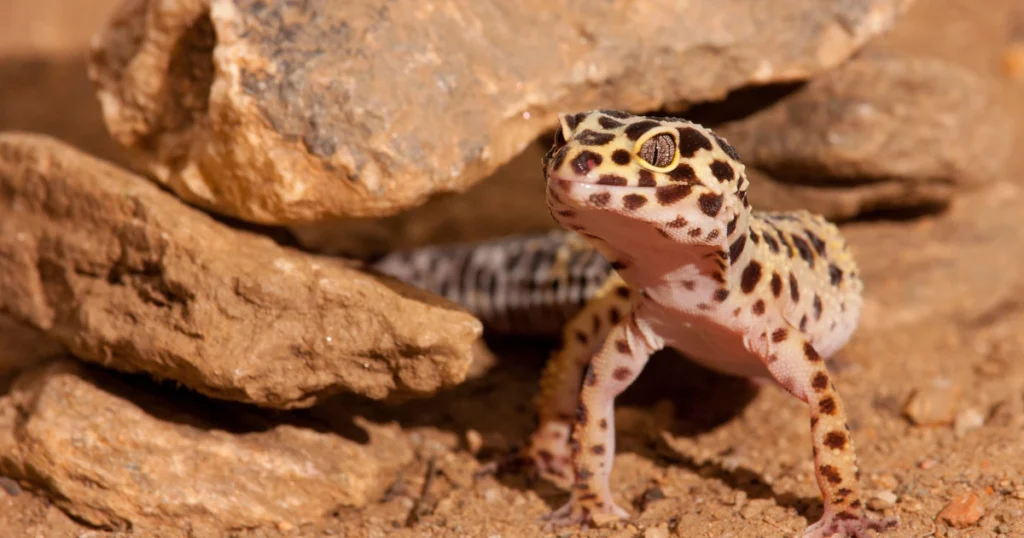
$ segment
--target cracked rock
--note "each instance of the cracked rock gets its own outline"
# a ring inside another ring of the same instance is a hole
[[[479,321],[455,305],[396,282],[362,273],[345,261],[312,255],[277,245],[266,237],[228,228],[143,179],[47,137],[5,133],[0,136],[0,311],[58,341],[77,357],[127,372],[146,372],[158,378],[172,379],[208,396],[278,408],[309,406],[332,393],[351,392],[376,399],[427,394],[463,381],[472,358],[471,347],[482,331]]]
[[[254,0],[126,0],[94,41],[89,63],[108,128],[119,143],[132,150],[149,173],[184,199],[229,216],[267,224],[292,224],[338,217],[388,216],[423,203],[431,194],[463,191],[511,159],[540,134],[556,125],[557,112],[600,107],[644,111],[719,99],[743,85],[804,80],[841,63],[874,36],[888,29],[911,0],[859,0],[825,3],[815,0],[735,1],[571,3],[530,0],[514,5],[494,0],[453,0],[443,8],[412,0],[327,0],[301,3]]]
[[[285,413],[272,420],[255,408],[209,400],[187,392],[112,373],[65,357],[21,374],[10,393],[0,397],[0,473],[14,477],[51,498],[65,512],[90,524],[112,529],[179,528],[190,536],[198,528],[224,529],[317,521],[340,506],[360,507],[383,493],[390,475],[413,458],[413,451],[395,425],[381,426],[356,418],[355,423],[366,432],[367,439],[354,440],[287,421]]]
[[[752,203],[781,210],[814,207],[831,218],[849,218],[868,211],[945,206],[959,191],[995,181],[1007,164],[1013,145],[1013,120],[1001,112],[994,89],[980,76],[943,60],[872,53],[855,59],[809,82],[805,87],[746,118],[715,129],[738,149],[744,163],[773,177],[778,183],[752,189]]]

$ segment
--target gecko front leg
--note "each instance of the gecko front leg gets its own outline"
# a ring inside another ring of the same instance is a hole
[[[615,519],[628,517],[628,512],[616,505],[611,495],[609,480],[615,452],[614,401],[639,375],[651,355],[664,345],[660,339],[640,326],[635,315],[630,315],[612,329],[588,367],[581,391],[570,444],[574,475],[569,502],[548,516],[549,525],[553,527],[593,521],[598,514],[601,520]]]
[[[767,352],[761,353],[773,378],[790,393],[809,405],[815,473],[824,504],[824,512],[820,520],[803,531],[799,538],[868,538],[867,530],[883,531],[896,526],[897,521],[891,518],[880,520],[869,518],[864,511],[854,446],[843,403],[830,378],[823,359],[811,343],[792,327],[776,329],[770,337],[772,344]]]

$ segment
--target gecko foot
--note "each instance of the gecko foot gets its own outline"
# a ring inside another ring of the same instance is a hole
[[[573,475],[571,457],[568,441],[571,430],[571,425],[563,422],[551,421],[543,424],[531,437],[523,452],[523,457],[531,462],[539,476],[551,482],[558,488],[567,490],[571,487]]]
[[[826,514],[817,522],[811,525],[800,534],[798,538],[870,538],[868,531],[873,530],[881,533],[897,526],[898,522],[896,518],[873,519],[862,513],[855,513],[847,511],[831,514]]]
[[[581,500],[574,493],[568,502],[558,509],[552,512],[542,519],[546,522],[543,529],[547,532],[563,527],[577,525],[586,526],[599,526],[616,521],[629,518],[629,513],[610,500],[603,502],[597,502],[591,499]]]

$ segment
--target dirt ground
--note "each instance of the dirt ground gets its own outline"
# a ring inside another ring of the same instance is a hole
[[[566,500],[567,494],[519,473],[474,479],[475,471],[530,432],[530,403],[549,343],[490,340],[497,360],[463,385],[431,399],[388,408],[344,400],[313,413],[342,407],[351,415],[320,417],[343,426],[354,416],[399,424],[422,443],[416,466],[408,468],[380,502],[362,510],[343,510],[318,525],[237,531],[238,537],[344,536],[519,537],[533,536],[728,537],[790,536],[820,516],[821,506],[812,468],[807,415],[803,405],[779,390],[712,374],[667,354],[658,357],[618,404],[619,446],[611,483],[618,501],[635,515],[631,522],[595,530],[542,533],[539,518]],[[941,233],[955,234],[982,212],[988,225],[969,229],[984,244],[987,230],[1003,230],[1006,242],[1024,242],[1017,232],[1024,196],[1017,194],[1024,176],[1024,151],[1017,151],[1004,177],[981,192],[965,194],[947,213],[908,221],[871,220],[844,225],[854,244],[867,244],[869,236],[892,245],[891,259],[864,260],[869,302],[861,329],[833,362],[837,385],[849,408],[869,506],[880,514],[899,517],[902,524],[887,537],[959,537],[1024,536],[1024,325],[1024,305],[1019,299],[1024,282],[1011,267],[993,267],[981,259],[958,260],[956,252],[942,251]],[[109,0],[41,1],[1,0],[7,26],[0,33],[0,127],[49,133],[102,157],[124,162],[103,129],[81,52],[113,4]],[[994,80],[1007,104],[1006,114],[1017,117],[1016,147],[1024,147],[1024,8],[1019,0],[957,0],[920,0],[894,31],[869,47],[940,57]],[[99,537],[118,536],[81,525],[41,498],[0,479],[0,537]],[[979,520],[960,530],[936,519],[951,500],[972,495],[985,511]],[[915,283],[887,273],[887,264],[914,259],[929,280]],[[1010,287],[987,296],[1001,298],[977,305],[962,297],[987,281]],[[921,426],[907,419],[907,402],[913,399],[912,416],[936,415],[941,425]],[[946,305],[925,299],[928,293],[961,293]],[[149,531],[135,535],[178,536],[181,531]],[[191,536],[217,536],[211,529],[192,529]],[[921,237],[929,238],[929,248],[917,248]]]

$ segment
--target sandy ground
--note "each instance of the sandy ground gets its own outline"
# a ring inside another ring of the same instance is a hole
[[[861,261],[877,281],[868,283],[870,308],[853,342],[832,362],[838,386],[849,407],[870,506],[880,514],[900,516],[901,526],[890,537],[959,537],[1024,536],[1024,332],[1024,311],[1016,293],[979,308],[914,308],[916,286],[884,278],[886,259]],[[593,531],[562,530],[550,536],[734,537],[789,536],[820,516],[821,507],[811,465],[808,419],[803,405],[773,387],[756,388],[743,381],[712,374],[664,353],[619,402],[620,441],[612,483],[618,501],[636,515],[631,522]],[[341,511],[319,525],[236,532],[239,537],[316,536],[498,536],[506,538],[544,535],[537,519],[566,500],[566,493],[519,473],[474,480],[474,471],[527,434],[531,425],[529,405],[550,342],[517,343],[491,340],[498,362],[461,386],[429,400],[386,409],[353,401],[350,412],[383,422],[395,421],[422,443],[417,464],[407,470],[379,503],[358,511]],[[112,5],[108,0],[68,2],[5,0],[3,12],[29,24],[10,26],[0,33],[0,129],[28,129],[53,134],[100,156],[120,160],[113,144],[106,138],[85,73],[80,51]],[[1019,118],[1017,140],[1024,145],[1024,74],[1014,72],[1008,57],[1012,42],[1024,43],[1024,5],[1018,0],[991,0],[981,10],[975,0],[921,0],[894,32],[870,46],[948,59],[994,80],[1008,103],[1006,113]],[[1024,153],[1018,151],[1004,179],[981,193],[970,193],[945,216],[928,217],[918,222],[861,221],[845,228],[863,243],[874,234],[892,239],[892,258],[919,259],[939,285],[929,293],[950,293],[943,283],[984,281],[990,268],[981,260],[952,264],[939,255],[926,256],[913,241],[901,245],[900,237],[928,237],[939,246],[938,234],[971,220],[975,211],[1001,212],[1006,218],[990,220],[995,227],[1013,227],[1024,206],[1016,192],[1024,175]],[[0,481],[0,536],[115,536],[76,523],[45,500]],[[962,530],[936,522],[936,516],[952,499],[974,494],[985,515]],[[915,396],[938,410],[958,423],[933,426],[914,425],[905,414],[906,402]],[[212,530],[193,529],[192,536],[217,536]],[[892,320],[879,305],[894,305]],[[71,7],[57,16],[59,3]]]

